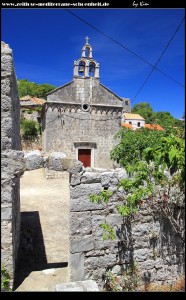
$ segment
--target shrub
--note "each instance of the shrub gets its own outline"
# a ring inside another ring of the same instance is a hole
[[[33,139],[36,137],[37,137],[38,133],[39,130],[38,125],[34,120],[29,120],[22,118],[21,119],[21,123],[22,137],[27,140],[30,139],[32,140]]]
[[[4,264],[1,267],[1,291],[11,291],[10,284],[10,276],[5,267]]]

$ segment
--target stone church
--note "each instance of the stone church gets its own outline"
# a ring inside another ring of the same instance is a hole
[[[106,168],[113,168],[113,161],[110,160],[110,151],[117,143],[113,136],[121,129],[121,117],[124,112],[130,113],[130,98],[121,98],[104,85],[100,83],[100,75],[99,77],[100,68],[99,64],[93,57],[92,52],[92,48],[88,41],[89,37],[86,37],[86,42],[82,49],[81,56],[78,60],[74,61],[73,80],[47,94],[47,100],[45,104],[45,115],[43,121],[43,149],[45,152],[58,151],[66,153],[67,157],[77,159],[81,161],[85,167]]]

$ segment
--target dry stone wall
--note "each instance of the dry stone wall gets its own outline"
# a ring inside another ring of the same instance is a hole
[[[1,41],[1,121],[1,169],[2,167],[1,176],[1,259],[12,278],[14,275],[19,245],[20,227],[20,176],[23,172],[24,168],[24,156],[20,149],[20,107],[16,80],[13,62],[12,51],[8,45]]]
[[[182,274],[184,274],[184,246],[167,221],[159,218],[149,213],[145,207],[141,207],[140,211],[134,217],[130,222],[126,222],[118,213],[115,206],[120,203],[126,194],[121,190],[117,191],[117,185],[119,180],[127,176],[126,172],[122,169],[112,170],[108,171],[80,169],[79,172],[72,172],[71,176],[70,193],[71,197],[70,212],[70,257],[71,281],[91,279],[96,281],[101,289],[104,283],[104,275],[106,270],[111,270],[116,274],[120,274],[130,268],[135,264],[139,272],[139,276],[141,284],[150,282],[163,283],[170,283],[176,280]],[[97,194],[103,190],[107,190],[116,191],[107,204],[96,204],[90,202],[89,197],[92,194]],[[102,230],[99,225],[105,221],[114,227],[117,236],[116,240],[102,240]]]

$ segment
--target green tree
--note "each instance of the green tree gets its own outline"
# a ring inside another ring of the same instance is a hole
[[[20,79],[22,80],[18,80],[18,88],[19,96],[20,98],[25,96],[29,95],[33,97],[37,97],[46,99],[46,94],[51,91],[55,89],[56,87],[52,85],[48,84],[38,84],[33,82],[29,82],[29,81],[25,79]]]
[[[131,111],[132,113],[136,113],[141,115],[144,118],[146,123],[155,123],[155,115],[156,115],[153,110],[153,109],[149,103],[147,102],[141,102],[141,103],[134,105],[134,106]]]
[[[165,111],[161,112],[162,111],[156,113],[156,123],[160,125],[164,128],[173,127],[175,126],[175,123],[176,119],[169,113],[171,112],[163,112]]]

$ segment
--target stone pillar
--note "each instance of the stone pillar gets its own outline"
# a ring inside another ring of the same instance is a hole
[[[89,77],[89,62],[86,62],[85,69],[84,77],[85,75],[85,77]]]
[[[83,47],[82,52],[82,56],[81,57],[85,58],[86,57],[85,50],[86,50],[85,47]]]
[[[78,76],[78,64],[75,60],[74,63],[74,74],[72,75],[77,76]]]
[[[11,277],[11,283],[13,283],[19,245],[20,227],[20,176],[23,172],[24,164],[24,157],[23,152],[19,151],[20,149],[20,105],[18,93],[16,77],[15,75],[13,62],[12,51],[8,45],[1,41],[1,106],[1,161],[2,165],[1,180],[1,261],[5,266]]]
[[[99,78],[99,64],[97,63],[95,67],[95,78]]]
[[[89,54],[89,58],[92,58],[92,50],[90,48]]]

